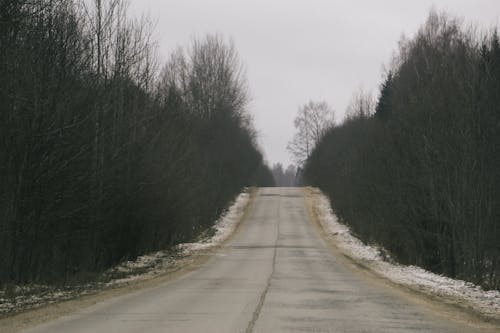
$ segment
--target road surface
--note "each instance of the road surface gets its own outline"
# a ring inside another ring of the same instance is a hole
[[[107,332],[148,332],[316,332],[437,332],[441,333],[478,332],[434,314],[431,310],[402,296],[390,288],[381,286],[354,272],[333,255],[308,217],[302,190],[298,188],[267,188],[260,189],[253,206],[235,237],[200,268],[174,281],[168,282],[153,288],[114,298],[46,324],[33,328],[29,332]]]

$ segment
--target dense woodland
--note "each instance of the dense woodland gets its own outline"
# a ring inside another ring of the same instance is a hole
[[[372,103],[369,97],[359,96],[351,107],[349,116],[343,124],[332,128],[323,136],[307,161],[305,172],[308,181],[327,193],[338,216],[351,227],[365,242],[383,245],[400,262],[419,265],[436,272],[478,283],[487,288],[500,289],[500,47],[498,32],[491,31],[480,36],[474,30],[465,28],[458,20],[431,12],[426,23],[412,39],[403,39],[389,69],[376,103]]]
[[[236,194],[248,185],[272,185],[272,174],[264,164],[256,142],[251,120],[246,110],[248,96],[244,73],[233,44],[218,36],[196,39],[187,48],[179,48],[163,66],[159,63],[148,20],[137,21],[127,17],[125,3],[119,0],[78,1],[74,0],[0,0],[0,282],[26,282],[35,281],[64,282],[103,270],[122,260],[189,240],[202,230],[210,227]]]

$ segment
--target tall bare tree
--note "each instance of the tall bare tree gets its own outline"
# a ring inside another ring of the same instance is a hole
[[[302,166],[309,157],[315,146],[323,136],[327,130],[334,126],[335,120],[334,110],[324,101],[320,102],[309,101],[309,102],[299,108],[294,123],[296,130],[296,132],[292,140],[287,144],[287,149],[292,155],[294,159],[299,166]]]

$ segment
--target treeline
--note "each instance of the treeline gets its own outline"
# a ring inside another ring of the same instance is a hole
[[[498,33],[494,30],[479,38],[472,30],[465,29],[460,22],[443,15],[431,13],[426,23],[412,39],[403,41],[382,86],[378,100],[372,109],[369,97],[358,98],[349,117],[342,125],[332,128],[320,141],[307,162],[305,172],[307,179],[327,193],[338,216],[345,222],[366,242],[380,244],[402,263],[419,265],[435,272],[470,281],[492,289],[500,289],[500,46]]]
[[[284,170],[282,163],[274,163],[271,169],[275,185],[279,187],[288,187],[297,186],[297,169],[292,163]]]
[[[263,163],[250,118],[246,111],[247,91],[244,74],[234,46],[216,35],[196,40],[187,48],[176,51],[160,71],[149,22],[127,18],[125,2],[118,0],[78,1],[74,0],[0,0],[0,282],[66,282],[89,273],[101,271],[122,260],[189,240],[201,230],[209,227],[242,187],[272,181],[271,172]]]

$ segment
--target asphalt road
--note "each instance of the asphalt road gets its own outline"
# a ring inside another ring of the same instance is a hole
[[[34,328],[28,332],[139,332],[143,333],[150,332],[308,332],[434,332],[438,333],[477,332],[471,329],[448,320],[422,305],[400,295],[389,288],[382,287],[350,269],[332,254],[309,219],[305,206],[302,190],[293,188],[260,189],[252,209],[235,237],[200,268],[176,280],[148,289],[111,299],[73,314]]]

